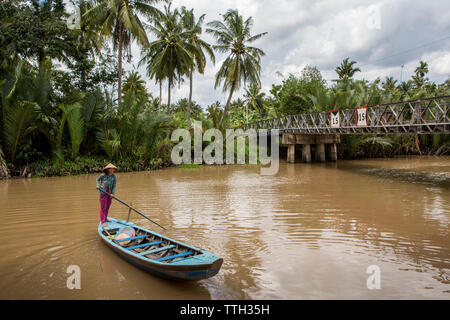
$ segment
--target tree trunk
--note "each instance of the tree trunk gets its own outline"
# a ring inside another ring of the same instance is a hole
[[[159,81],[160,89],[159,101],[158,106],[158,113],[162,112],[161,111],[162,97],[162,80]]]
[[[167,109],[169,114],[170,114],[171,100],[171,91],[172,81],[173,80],[169,79],[168,84],[168,104]]]
[[[88,56],[88,51],[86,48],[86,41],[84,36],[84,32],[83,31],[81,35],[82,49],[82,64],[83,64],[81,72],[81,87],[82,91],[86,91],[87,86],[86,79],[87,78],[86,74],[86,70],[85,68],[86,62],[88,59],[87,54]]]
[[[119,31],[119,37],[118,60],[118,102],[119,106],[121,104],[122,92],[122,54],[123,48],[122,33],[123,32]]]
[[[230,105],[232,96],[234,92],[234,84],[233,84],[230,90],[230,93],[224,110],[222,118],[220,122],[220,125],[222,125],[226,117],[226,114],[228,110],[229,106]]]
[[[0,178],[8,178],[10,175],[8,168],[5,161],[4,162],[2,151],[0,148]]]
[[[190,129],[190,125],[191,109],[192,98],[193,84],[193,72],[191,68],[190,72],[190,76],[189,74],[190,80],[190,89],[188,105],[187,116],[187,121],[188,129]]]

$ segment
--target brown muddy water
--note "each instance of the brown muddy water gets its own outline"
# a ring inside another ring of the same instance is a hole
[[[281,164],[277,176],[261,176],[257,166],[217,166],[194,169],[174,168],[146,173],[118,173],[117,197],[129,202],[169,229],[165,235],[210,251],[225,259],[218,276],[197,282],[177,282],[164,280],[145,273],[124,261],[103,244],[97,233],[99,204],[95,183],[96,175],[0,181],[0,299],[261,299],[386,299],[427,298],[450,299],[450,157],[423,157],[379,160],[340,161],[336,164]],[[66,284],[69,265],[79,265],[81,272],[81,289],[68,290]],[[380,289],[368,290],[367,283],[369,265],[377,265],[381,271]],[[126,219],[127,211],[123,205],[113,201],[110,217]],[[132,221],[159,232],[159,228],[134,213]]]

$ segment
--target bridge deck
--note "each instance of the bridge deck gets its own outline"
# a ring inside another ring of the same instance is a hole
[[[355,108],[294,115],[254,122],[243,126],[243,130],[252,129],[277,129],[282,133],[323,134],[411,134],[419,133],[422,134],[429,134],[450,133],[450,96],[441,96],[432,98],[366,107]]]

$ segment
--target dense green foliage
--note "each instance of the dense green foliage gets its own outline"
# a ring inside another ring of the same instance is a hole
[[[339,77],[332,85],[327,85],[317,68],[309,66],[305,67],[300,75],[291,74],[283,80],[281,85],[272,85],[271,97],[266,97],[258,88],[250,87],[245,94],[246,100],[232,105],[230,112],[232,116],[231,122],[235,127],[248,122],[274,117],[293,114],[351,108],[418,99],[430,97],[450,95],[450,79],[441,84],[431,83],[426,76],[429,70],[426,62],[420,61],[411,80],[397,84],[396,80],[389,76],[383,81],[377,79],[371,82],[366,80],[354,80],[353,75],[360,70],[355,66],[356,62],[346,59],[336,68],[336,72]],[[354,136],[343,136],[339,151],[341,157],[348,158],[391,156],[405,154],[450,154],[450,135],[410,135],[372,136],[356,135]]]
[[[66,20],[69,15],[62,0],[32,1],[14,0],[0,2],[0,176],[4,175],[7,166],[12,174],[27,172],[41,176],[97,172],[106,161],[114,161],[122,171],[153,169],[170,165],[170,154],[173,144],[169,139],[174,128],[191,128],[191,118],[201,121],[203,130],[214,128],[222,130],[249,122],[296,113],[348,108],[450,94],[449,80],[441,84],[431,83],[427,77],[429,66],[421,60],[411,80],[399,83],[390,76],[383,81],[353,80],[358,71],[357,62],[346,59],[335,69],[339,79],[329,85],[316,67],[307,66],[300,75],[291,74],[267,93],[262,92],[260,81],[262,50],[254,46],[255,42],[267,33],[252,35],[253,17],[244,18],[237,10],[228,10],[222,17],[222,21],[208,22],[206,31],[212,35],[216,42],[210,45],[202,39],[204,15],[196,16],[191,8],[172,8],[170,1],[162,10],[156,9],[157,1],[151,0],[128,1],[124,0],[73,1],[81,13],[79,29],[69,29]],[[340,150],[343,157],[382,156],[425,153],[446,154],[450,149],[450,140],[447,134],[434,136],[344,137]],[[227,100],[224,104],[216,102],[201,107],[192,95],[193,79],[192,75],[196,72],[203,74],[207,63],[215,63],[215,53],[226,55],[217,73],[215,86],[227,91]],[[135,61],[146,66],[148,77],[160,85],[159,97],[148,91],[143,77],[135,70],[123,71],[123,58],[132,63],[131,44],[134,39],[140,46],[142,55]],[[189,85],[189,96],[175,102],[171,102],[171,89],[176,85]],[[162,83],[168,84],[167,105],[162,100]],[[244,93],[242,97],[233,98],[242,88]]]

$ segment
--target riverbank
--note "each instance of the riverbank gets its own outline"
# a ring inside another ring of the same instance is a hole
[[[425,147],[428,145],[425,140],[431,139],[429,136],[420,136],[415,137],[407,136],[386,136],[382,137],[370,136],[344,136],[338,150],[338,160],[374,159],[381,158],[385,159],[409,156],[446,156],[450,151],[450,141],[446,142],[449,135],[436,135],[433,139],[436,140],[434,147]],[[53,159],[49,158],[39,161],[32,162],[26,165],[19,165],[13,166],[5,162],[0,153],[0,179],[5,178],[5,173],[9,174],[9,178],[15,178],[20,177],[25,178],[42,177],[65,176],[72,176],[81,174],[100,173],[106,163],[111,161],[104,156],[88,156],[78,157],[74,160],[67,160],[57,165],[54,163]],[[122,158],[114,161],[121,172],[135,172],[161,169],[174,166],[170,157],[170,152],[163,152],[161,157],[147,161],[137,158]],[[286,146],[280,146],[280,159],[286,159],[287,151]],[[198,168],[196,164],[186,164],[179,167],[182,168]]]
[[[97,173],[101,172],[106,163],[111,162],[107,159],[102,157],[80,157],[74,160],[68,160],[58,165],[54,165],[52,159],[43,160],[19,167],[9,167],[9,177],[2,177],[5,178],[35,178],[42,177],[65,176],[71,176],[83,174]],[[143,160],[129,159],[124,158],[113,162],[121,172],[133,172],[155,170],[173,166],[172,162],[160,158],[151,160],[149,163],[145,163]]]
[[[58,166],[54,166],[51,160],[46,160],[33,163],[23,167],[10,169],[10,176],[6,178],[0,176],[0,180],[14,178],[37,178],[44,177],[67,176],[73,176],[85,174],[100,173],[105,165],[110,160],[100,157],[95,158],[79,158],[73,161],[66,161],[62,164]],[[137,172],[158,170],[176,166],[169,161],[165,161],[161,159],[156,159],[147,164],[142,161],[130,159],[122,159],[113,162],[121,172]],[[348,159],[340,159],[341,161],[354,160],[372,160],[381,159],[386,160],[413,157],[428,157],[431,155],[396,155],[398,156],[380,157],[367,157]],[[206,165],[190,164],[182,164],[175,167],[182,169],[201,169]],[[434,155],[434,157],[442,158],[449,157],[444,155],[438,156]]]

